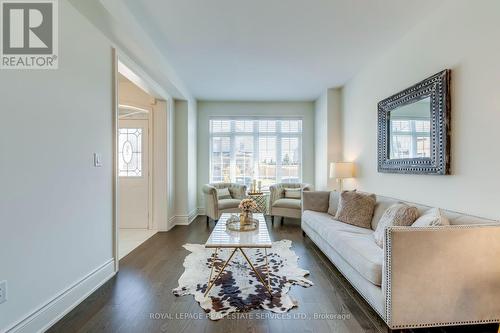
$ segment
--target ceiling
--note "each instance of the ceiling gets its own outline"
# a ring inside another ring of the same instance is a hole
[[[398,40],[429,13],[442,0],[209,0],[121,0],[156,46],[172,65],[180,78],[194,97],[201,100],[315,100],[326,88],[342,86],[362,68]]]

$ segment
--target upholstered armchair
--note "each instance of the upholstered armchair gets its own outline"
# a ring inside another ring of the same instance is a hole
[[[301,218],[302,191],[307,191],[311,190],[311,186],[309,184],[299,183],[281,183],[270,186],[270,200],[269,204],[270,210],[270,214],[272,217],[272,223],[273,225],[275,216],[281,217],[281,224],[283,224],[283,217],[297,218]]]
[[[205,199],[205,210],[207,217],[207,226],[211,218],[217,222],[222,213],[235,213],[239,212],[238,206],[242,199],[244,199],[246,195],[246,186],[244,185],[232,183],[215,183],[213,184],[207,184],[202,187]],[[231,198],[218,198],[217,190],[228,188]]]

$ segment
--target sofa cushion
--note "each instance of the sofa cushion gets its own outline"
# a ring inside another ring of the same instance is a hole
[[[345,231],[353,233],[372,235],[373,231],[370,229],[363,228],[341,222],[334,219],[330,214],[316,211],[307,210],[302,213],[302,223],[308,225],[311,229],[315,230],[318,234],[323,236],[326,240],[330,236],[328,235],[336,233],[340,231]]]
[[[442,212],[439,208],[434,208],[430,209],[417,219],[412,225],[414,227],[440,226],[446,225],[450,225],[450,221],[448,219]]]
[[[369,281],[377,286],[381,286],[382,282],[382,268],[384,255],[382,250],[375,242],[372,235],[370,234],[351,233],[346,231],[340,231],[331,238],[330,243],[333,248],[361,275]]]
[[[419,216],[419,212],[417,208],[403,203],[397,203],[390,206],[385,212],[382,216],[380,220],[374,233],[374,238],[377,245],[383,248],[384,238],[385,229],[390,226],[410,226],[416,221]]]
[[[331,191],[330,194],[329,199],[329,203],[328,214],[335,216],[338,208],[339,203],[339,199],[340,193],[337,191]]]
[[[300,210],[301,208],[301,200],[299,199],[283,198],[275,201],[272,206],[278,208],[298,209]]]
[[[238,208],[238,206],[241,201],[242,200],[236,199],[221,199],[223,200],[218,200],[218,208],[221,210],[229,209],[234,208]]]
[[[376,196],[372,194],[359,193],[355,191],[343,191],[340,195],[340,199],[338,208],[335,217],[336,220],[360,227],[371,229],[371,223],[376,202]]]

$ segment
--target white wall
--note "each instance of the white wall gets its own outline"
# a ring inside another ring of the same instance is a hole
[[[332,88],[324,91],[316,101],[315,106],[314,146],[315,154],[315,186],[317,190],[331,190],[338,187],[334,179],[329,179],[329,163],[342,160],[342,132],[341,109],[341,90],[337,88]]]
[[[95,270],[101,268],[98,273],[105,271],[99,280],[107,278],[113,271],[113,251],[112,206],[112,50],[109,42],[66,1],[59,1],[59,47],[60,53],[59,70],[2,70],[0,76],[1,147],[0,160],[1,176],[0,225],[1,230],[0,253],[0,280],[8,280],[8,301],[0,305],[0,332],[5,330],[34,312]],[[33,332],[39,329],[60,305],[57,299],[29,324],[25,330]],[[102,153],[103,168],[93,168],[93,152]],[[96,285],[81,291],[79,285],[66,296],[72,297],[74,290],[85,293]],[[90,282],[100,282],[92,275]]]
[[[303,181],[314,185],[314,102],[230,102],[208,101],[198,101],[198,157],[197,161],[198,167],[198,179],[196,191],[198,195],[198,207],[204,207],[204,200],[201,191],[201,187],[209,181],[209,117],[215,116],[298,116],[303,118],[302,153],[303,157]]]
[[[358,165],[358,175],[352,186],[368,191],[490,218],[499,218],[498,202],[500,198],[500,155],[497,148],[500,138],[498,127],[500,123],[500,44],[496,42],[500,33],[500,21],[498,17],[500,2],[495,0],[474,1],[455,0],[449,1],[409,33],[382,57],[366,68],[345,86],[343,100],[344,132],[344,157],[348,160],[354,160]],[[377,172],[377,102],[445,68],[452,69],[452,176],[428,176],[383,174]]]
[[[197,175],[196,164],[197,156],[197,116],[196,103],[183,100],[175,100],[175,160],[175,219],[174,224],[188,224],[197,216],[197,198],[196,193]]]

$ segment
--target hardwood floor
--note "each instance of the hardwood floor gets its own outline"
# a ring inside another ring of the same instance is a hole
[[[238,318],[225,318],[219,321],[206,320],[204,313],[192,296],[175,297],[171,292],[183,271],[183,261],[188,252],[181,246],[186,243],[205,243],[213,227],[213,221],[208,228],[204,217],[198,217],[190,226],[177,226],[168,232],[156,234],[120,261],[120,272],[52,327],[48,332],[131,332],[135,333],[158,332],[214,333],[233,332],[365,332],[386,332],[387,328],[383,322],[352,288],[309,238],[303,237],[298,220],[287,220],[284,225],[276,224],[272,226],[269,218],[268,225],[273,240],[288,239],[292,240],[294,250],[300,258],[299,266],[310,271],[310,279],[316,284],[309,288],[293,286],[289,294],[298,300],[299,306],[287,313],[285,318],[276,318],[276,314],[264,310],[243,314]],[[497,325],[485,325],[466,328],[411,330],[415,332],[497,332]],[[315,315],[325,316],[346,313],[345,319],[314,319]]]

